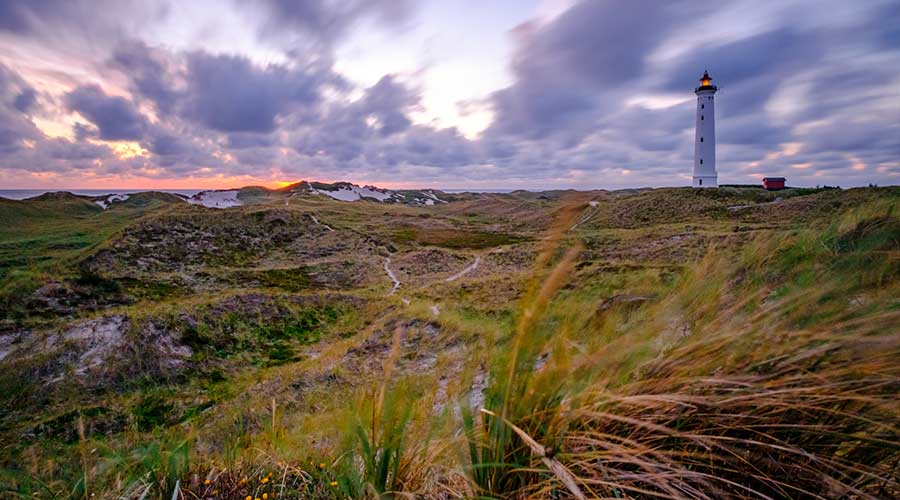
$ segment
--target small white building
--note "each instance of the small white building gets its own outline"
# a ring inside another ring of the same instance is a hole
[[[711,78],[706,71],[700,79],[701,85],[694,90],[697,97],[694,162],[692,187],[697,188],[714,188],[718,186],[716,166],[716,153],[714,96],[718,88],[711,84]]]

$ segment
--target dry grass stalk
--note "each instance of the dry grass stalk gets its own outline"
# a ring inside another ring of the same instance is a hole
[[[553,451],[546,448],[535,440],[519,427],[513,424],[507,419],[500,419],[515,432],[531,450],[536,455],[541,459],[548,468],[577,499],[582,500],[586,498],[578,486],[576,479],[568,469],[554,457]],[[485,409],[480,409],[482,413],[489,415],[493,417],[498,417],[495,413]]]

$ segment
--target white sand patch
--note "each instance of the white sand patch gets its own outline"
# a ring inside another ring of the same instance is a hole
[[[389,277],[393,283],[393,286],[388,295],[393,295],[400,287],[401,283],[398,279],[395,274],[390,268],[391,258],[387,257],[384,264],[384,268]]]
[[[372,186],[365,186],[362,188],[357,188],[355,185],[354,187],[360,195],[362,197],[374,198],[382,202],[392,197],[394,193],[390,191],[386,190],[379,190]]]
[[[434,202],[443,203],[447,203],[447,202],[437,197],[432,190],[425,190],[421,192],[426,196],[428,197],[433,201],[430,203],[426,202],[426,204],[431,205],[435,204],[434,203]]]
[[[226,208],[243,205],[237,196],[239,192],[238,190],[228,190],[226,191],[205,191],[198,193],[187,199],[188,203],[201,205],[210,208]]]
[[[0,361],[1,361],[16,350],[16,345],[22,342],[21,341],[20,336],[24,336],[25,334],[18,335],[16,334],[10,334],[6,335],[0,335]]]
[[[343,188],[333,191],[327,190],[323,190],[317,191],[320,193],[341,201],[355,201],[360,199],[360,195],[352,189]]]
[[[333,199],[350,202],[365,199],[383,202],[393,202],[411,205],[434,205],[440,203],[448,203],[436,196],[433,190],[415,191],[402,194],[388,189],[384,189],[369,185],[361,187],[356,184],[342,184],[334,186],[336,189],[317,188],[311,187],[309,193],[327,196]]]
[[[106,211],[112,203],[126,201],[130,196],[130,194],[114,194],[107,196],[105,200],[100,200],[94,202]]]
[[[446,282],[453,282],[478,268],[481,260],[481,256],[476,256],[475,261],[462,270],[446,279]]]
[[[388,190],[381,190],[372,186],[360,187],[352,184],[350,187],[343,186],[339,189],[335,190],[316,189],[315,192],[342,201],[356,201],[365,198],[371,198],[383,202],[393,197],[394,193]]]
[[[78,344],[82,350],[75,367],[74,372],[79,375],[83,374],[90,369],[99,365],[113,352],[120,348],[124,340],[124,334],[130,324],[125,316],[116,315],[87,321],[74,325],[61,333],[63,342]],[[61,374],[51,381],[55,382],[62,379],[63,375]]]

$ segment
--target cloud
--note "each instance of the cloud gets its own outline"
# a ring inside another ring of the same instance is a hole
[[[247,58],[227,55],[212,55],[197,51],[187,57],[187,87],[182,105],[182,114],[214,130],[226,132],[270,132],[276,128],[276,119],[316,103],[320,98],[324,86],[340,81],[329,69],[311,65],[304,67],[292,67],[274,64],[263,67],[255,65]]]
[[[26,140],[35,140],[40,138],[41,133],[27,115],[29,109],[33,107],[35,99],[35,91],[17,74],[2,64],[0,64],[0,155],[14,152],[23,148]]]
[[[19,111],[23,113],[27,113],[32,109],[33,109],[37,101],[37,94],[35,90],[31,88],[25,88],[15,98],[12,105]]]
[[[66,0],[4,0],[0,5],[0,30],[5,30],[17,33],[25,33],[39,29],[44,24],[50,21],[62,19],[71,16],[79,11],[77,2]]]
[[[119,0],[1,0],[0,5],[0,33],[7,33],[40,41],[49,47],[68,52],[82,51],[87,52],[96,51],[97,47],[128,37],[128,33],[153,25],[167,17],[170,5],[165,1]],[[87,58],[92,54],[86,53]]]
[[[363,95],[356,101],[331,103],[314,120],[297,123],[291,142],[295,150],[304,156],[328,161],[332,166],[322,165],[324,170],[331,170],[337,175],[350,163],[374,173],[389,174],[399,172],[401,167],[410,165],[429,166],[440,168],[461,166],[479,161],[477,144],[467,139],[454,127],[438,129],[425,125],[413,125],[408,114],[421,107],[421,95],[415,88],[401,83],[395,75],[386,75],[374,85],[364,90]]]
[[[17,72],[0,65],[0,169],[128,175],[158,178],[251,176],[282,179],[293,176],[431,184],[606,187],[683,184],[692,166],[694,99],[692,91],[705,67],[720,87],[717,99],[718,166],[723,182],[750,182],[759,174],[786,174],[793,182],[819,184],[844,179],[896,182],[900,107],[900,35],[893,22],[900,14],[895,1],[862,2],[792,0],[767,5],[749,0],[719,3],[581,0],[551,19],[532,19],[513,30],[511,58],[494,62],[508,67],[508,83],[477,100],[493,112],[493,121],[476,139],[464,137],[458,129],[427,122],[435,91],[419,71],[376,76],[363,86],[342,73],[357,45],[371,27],[406,27],[416,11],[412,1],[267,0],[257,3],[224,4],[223,18],[239,16],[247,27],[242,42],[219,48],[208,42],[232,35],[221,31],[230,22],[178,22],[156,30],[153,23],[170,11],[180,14],[192,12],[167,1],[133,3],[41,0],[0,2],[0,48],[10,48]],[[144,151],[117,156],[123,146],[101,141],[136,141]],[[53,59],[71,56],[77,64],[70,68]],[[60,129],[72,130],[73,139],[60,138]]]
[[[894,153],[899,112],[897,82],[898,45],[886,48],[882,41],[897,34],[879,27],[879,17],[897,14],[882,4],[856,8],[852,22],[825,6],[793,1],[781,10],[751,6],[765,20],[756,25],[743,18],[749,4],[713,5],[643,2],[624,4],[582,0],[549,23],[525,25],[517,30],[518,42],[512,61],[514,83],[490,96],[496,118],[480,140],[488,160],[497,165],[528,169],[537,176],[595,172],[596,183],[606,182],[605,169],[617,166],[630,172],[615,178],[629,185],[675,183],[691,168],[694,97],[690,93],[703,69],[709,68],[720,87],[717,110],[720,177],[746,182],[750,164],[776,171],[789,163],[817,162],[846,166],[848,154],[882,163]],[[762,162],[790,143],[803,143],[803,147],[778,162]],[[671,96],[685,97],[650,109],[641,103],[671,100]],[[800,178],[809,178],[806,172],[796,172]],[[494,175],[509,175],[502,168]]]
[[[106,95],[98,85],[85,85],[77,88],[68,93],[65,98],[66,104],[71,110],[77,112],[89,120],[99,128],[99,139],[114,141],[125,140],[139,140],[143,138],[148,126],[147,120],[136,108],[132,102],[121,97]]]
[[[386,75],[367,91],[360,110],[364,114],[375,119],[375,125],[380,135],[385,136],[391,135],[406,130],[412,123],[406,114],[419,106],[420,96],[404,86],[398,83],[393,75]]]
[[[167,53],[159,49],[151,48],[141,41],[131,40],[122,43],[116,47],[111,60],[113,66],[120,69],[129,75],[132,90],[135,95],[148,99],[154,103],[159,112],[164,113],[172,112],[180,93],[175,89],[175,77]]]
[[[227,135],[227,147],[233,149],[264,148],[276,145],[276,140],[271,134],[261,133],[239,133],[232,133]]]
[[[385,26],[395,27],[403,24],[412,14],[413,2],[409,0],[266,0],[260,3],[265,6],[269,21],[265,27],[265,32],[274,29],[285,31],[298,30],[315,39],[331,44],[347,34],[349,30],[362,20],[373,19]]]
[[[496,117],[489,133],[516,135],[531,139],[541,139],[560,134],[570,136],[561,143],[569,147],[596,126],[594,117],[616,105],[624,89],[644,74],[648,54],[695,9],[685,2],[656,2],[649,0],[639,0],[624,4],[613,2],[581,1],[546,25],[520,27],[520,42],[512,61],[512,70],[516,80],[514,84],[494,94],[492,99]]]

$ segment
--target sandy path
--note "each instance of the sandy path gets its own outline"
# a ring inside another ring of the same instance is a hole
[[[334,229],[328,225],[326,224],[321,223],[314,214],[310,214],[311,219],[312,219],[315,224],[323,226],[330,231],[334,231]]]
[[[468,266],[457,273],[447,278],[445,282],[452,282],[477,269],[479,265],[481,260],[481,256],[476,256],[474,262]]]
[[[583,213],[581,218],[572,226],[569,229],[570,231],[575,229],[578,226],[587,221],[597,212],[597,208],[599,203],[596,201],[590,201],[588,206]]]
[[[393,282],[393,286],[388,295],[393,295],[400,288],[401,282],[397,278],[393,271],[389,268],[391,261],[390,257],[387,257],[384,264],[384,268],[388,276],[391,280]]]

